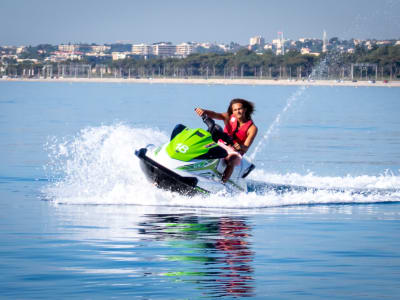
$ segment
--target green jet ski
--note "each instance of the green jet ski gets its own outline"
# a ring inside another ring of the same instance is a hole
[[[207,131],[199,128],[192,129],[180,124],[175,127],[171,135],[170,141],[163,145],[157,147],[150,145],[135,151],[135,155],[140,159],[140,165],[147,178],[158,187],[164,189],[191,196],[198,194],[207,194],[225,191],[232,193],[248,192],[248,186],[245,179],[255,167],[254,164],[250,163],[246,158],[242,158],[240,165],[236,166],[230,178],[226,183],[222,183],[222,175],[226,166],[224,158],[228,155],[227,151],[217,144],[222,141],[228,145],[234,145],[231,137],[224,133],[221,127],[210,118],[205,113],[202,117],[203,121],[208,127]]]

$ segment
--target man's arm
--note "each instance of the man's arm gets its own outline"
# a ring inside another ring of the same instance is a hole
[[[213,119],[222,120],[225,122],[228,118],[228,117],[227,113],[219,113],[209,110],[205,110],[200,108],[196,108],[195,110],[198,115],[201,116],[204,114],[205,114],[211,118]]]

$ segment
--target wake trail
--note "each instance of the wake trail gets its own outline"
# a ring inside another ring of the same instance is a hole
[[[325,177],[318,176],[311,173],[304,175],[295,173],[279,174],[266,172],[257,168],[248,178],[258,185],[253,192],[246,194],[230,195],[223,192],[206,197],[197,196],[190,198],[156,188],[147,181],[139,166],[139,159],[134,155],[134,151],[148,144],[159,144],[168,141],[168,135],[160,130],[145,128],[136,128],[121,124],[116,125],[85,128],[72,137],[50,139],[46,146],[49,157],[49,161],[45,168],[49,182],[42,190],[44,197],[56,203],[75,204],[133,205],[168,206],[218,208],[257,208],[296,205],[344,203],[360,203],[393,202],[400,201],[400,176],[388,173],[381,174],[376,176],[366,175],[361,176]]]

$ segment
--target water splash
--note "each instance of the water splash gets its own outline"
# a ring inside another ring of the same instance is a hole
[[[262,146],[266,143],[271,135],[277,128],[281,122],[281,118],[303,95],[307,89],[309,85],[302,85],[287,99],[286,104],[268,128],[261,139],[258,143],[249,157],[250,161],[254,161],[258,153],[262,150]],[[325,57],[321,59],[317,65],[313,67],[312,71],[308,78],[308,81],[320,80],[324,80],[328,79],[329,72],[328,71],[329,67],[327,66],[338,64],[340,53],[332,51],[327,53]]]
[[[132,128],[118,123],[117,125],[86,128],[80,131],[75,137],[65,138],[60,141],[53,139],[47,143],[46,147],[49,154],[49,162],[45,167],[48,177],[53,183],[44,190],[45,194],[51,199],[78,199],[77,202],[93,199],[106,198],[111,194],[113,199],[118,194],[122,195],[121,202],[125,195],[131,194],[127,192],[134,186],[138,193],[138,181],[145,181],[133,151],[151,143],[165,142],[168,138],[165,134],[157,130],[137,128]]]
[[[288,99],[286,103],[286,104],[282,110],[276,117],[264,134],[254,149],[254,151],[248,156],[250,161],[254,161],[255,158],[257,154],[261,151],[263,146],[268,140],[271,135],[281,123],[281,117],[290,109],[294,102],[301,98],[305,91],[307,87],[306,85],[299,87]]]
[[[49,162],[46,169],[51,182],[43,188],[42,192],[45,198],[55,203],[72,204],[118,205],[175,206],[184,207],[245,209],[297,205],[344,203],[366,203],[400,201],[400,176],[388,173],[377,176],[367,176],[322,177],[311,174],[304,175],[291,173],[285,174],[279,174],[267,173],[260,169],[251,174],[249,179],[257,181],[268,187],[262,193],[256,192],[247,194],[231,195],[220,193],[204,198],[199,196],[190,198],[155,188],[147,181],[139,166],[139,161],[134,154],[134,150],[142,147],[150,143],[158,144],[168,140],[168,135],[158,130],[129,127],[125,125],[118,124],[113,126],[92,127],[81,130],[77,135],[59,140],[53,138],[46,146],[49,156]],[[282,192],[281,185],[290,185],[302,188],[295,188]],[[273,184],[277,184],[281,187],[274,188]]]
[[[255,161],[254,160],[257,155],[261,150],[263,145],[267,142],[272,133],[277,129],[281,122],[281,118],[303,95],[308,87],[308,85],[302,85],[287,99],[286,104],[268,128],[254,149],[251,155],[248,156],[251,161]],[[320,61],[317,66],[314,67],[311,73],[308,78],[308,81],[327,79],[328,69],[328,61],[335,61],[337,54],[335,53],[329,54]]]

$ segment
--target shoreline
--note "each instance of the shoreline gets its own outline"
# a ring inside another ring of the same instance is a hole
[[[374,83],[370,81],[359,81],[355,82],[349,81],[325,80],[291,80],[283,79],[279,80],[263,79],[251,79],[237,78],[233,79],[213,78],[205,79],[207,78],[125,78],[49,78],[0,78],[0,81],[17,82],[65,82],[100,83],[131,83],[135,84],[139,83],[152,84],[187,84],[220,85],[258,85],[281,86],[337,86],[360,87],[400,87],[400,81],[391,81],[386,83],[382,81],[377,81]]]

